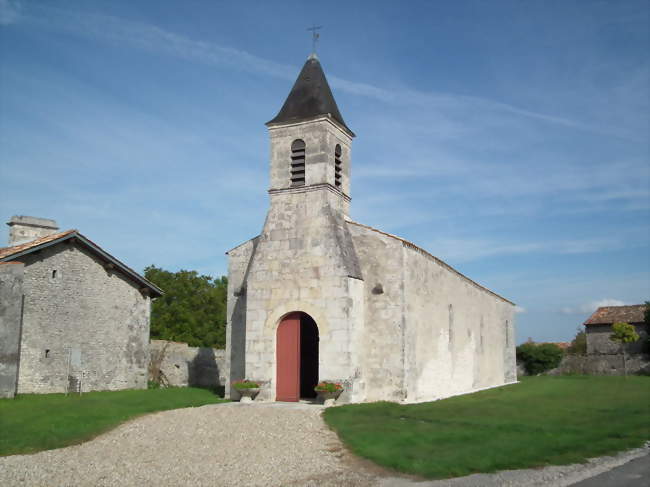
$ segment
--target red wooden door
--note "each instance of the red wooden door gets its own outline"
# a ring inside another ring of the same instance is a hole
[[[300,313],[293,313],[286,316],[279,325],[277,331],[276,358],[277,362],[276,371],[276,400],[280,401],[295,402],[299,401],[300,391]]]

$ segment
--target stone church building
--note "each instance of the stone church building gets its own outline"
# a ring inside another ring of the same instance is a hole
[[[0,248],[0,397],[12,397],[17,393],[50,393],[146,388],[149,354],[150,300],[161,295],[161,290],[76,230],[60,232],[53,220],[15,215],[10,221],[9,247]]]
[[[406,402],[427,401],[516,382],[514,303],[481,286],[413,243],[350,219],[353,132],[346,124],[334,99],[318,58],[312,54],[307,60],[278,115],[267,124],[270,137],[270,206],[261,234],[229,251],[227,351],[229,370],[226,394],[239,397],[229,384],[243,378],[263,382],[258,400],[296,401],[314,396],[313,387],[321,380],[338,381],[345,386],[339,402],[358,402],[384,400]]]

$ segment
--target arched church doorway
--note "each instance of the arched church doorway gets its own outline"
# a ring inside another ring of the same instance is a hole
[[[307,313],[295,312],[287,315],[282,319],[277,329],[276,352],[276,400],[283,401],[295,402],[302,398],[315,398],[316,394],[314,388],[318,382],[318,370],[319,338],[318,328],[314,320]]]

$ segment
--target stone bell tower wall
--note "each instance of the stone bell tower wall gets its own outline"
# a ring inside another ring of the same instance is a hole
[[[246,301],[245,373],[247,378],[265,381],[265,386],[260,393],[260,399],[275,400],[276,330],[280,319],[288,313],[298,311],[307,313],[315,320],[320,335],[319,376],[320,380],[338,380],[346,383],[346,391],[341,400],[357,400],[362,391],[355,381],[360,365],[360,352],[355,345],[363,328],[364,300],[360,269],[351,236],[340,208],[341,194],[327,185],[271,193],[271,204],[262,233],[258,240],[247,277]]]
[[[344,215],[348,215],[349,211],[351,144],[352,138],[327,116],[323,116],[312,120],[270,127],[269,132],[271,141],[270,188],[271,192],[291,187],[291,150],[292,142],[299,139],[304,141],[306,149],[305,154],[306,170],[304,187],[316,185],[331,185],[340,195],[341,202],[336,202],[334,208],[340,208]],[[335,150],[337,143],[341,148],[341,167],[342,175],[340,188],[336,188],[335,181]]]

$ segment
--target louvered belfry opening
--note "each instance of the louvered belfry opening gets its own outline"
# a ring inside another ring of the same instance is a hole
[[[341,188],[342,182],[342,174],[341,147],[338,143],[335,147],[335,153],[334,151],[335,159],[335,185],[337,188]]]
[[[298,139],[291,144],[291,186],[300,186],[305,185],[305,141]]]

